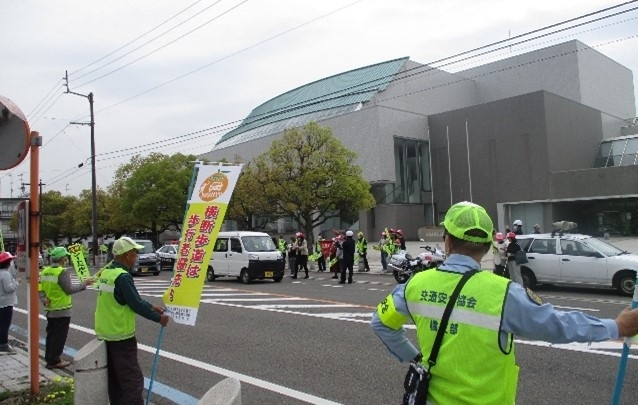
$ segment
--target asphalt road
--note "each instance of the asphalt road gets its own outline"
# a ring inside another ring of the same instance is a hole
[[[160,404],[192,404],[211,387],[229,375],[241,380],[243,405],[290,404],[395,404],[400,402],[406,367],[395,360],[371,331],[369,321],[375,307],[396,285],[391,276],[355,273],[355,284],[339,285],[327,275],[313,272],[309,280],[285,278],[280,284],[267,281],[244,285],[233,279],[221,279],[206,283],[196,325],[192,327],[170,323],[164,334],[153,390],[153,402]],[[620,343],[557,345],[517,340],[516,349],[520,373],[517,404],[597,404],[610,402],[619,361]],[[545,300],[565,310],[577,309],[599,317],[614,317],[631,300],[612,291],[545,287],[537,291]],[[95,290],[88,290],[74,296],[74,314],[67,344],[70,354],[92,339]],[[160,326],[138,317],[137,337],[140,345],[139,358],[146,378],[150,376]],[[139,277],[134,280],[140,293],[151,302],[161,305],[161,295],[169,282],[169,271],[158,276]],[[638,394],[638,353],[632,350],[623,391],[623,404],[633,404]],[[26,301],[26,283],[22,283],[14,319],[15,327],[11,333],[21,339],[16,331],[27,329]],[[40,336],[44,338],[45,320],[40,322]],[[410,335],[414,342],[414,331],[410,330]]]

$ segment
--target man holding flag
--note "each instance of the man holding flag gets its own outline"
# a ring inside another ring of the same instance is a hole
[[[138,314],[163,326],[168,325],[169,317],[164,314],[164,308],[152,304],[141,298],[128,271],[135,264],[138,252],[144,246],[136,244],[130,237],[122,237],[113,244],[112,250],[114,257],[113,262],[99,272],[97,304],[95,314],[95,330],[98,339],[106,342],[108,367],[108,388],[109,400],[111,404],[143,405],[143,396],[144,378],[137,357],[137,343],[135,335],[136,325],[135,315]]]

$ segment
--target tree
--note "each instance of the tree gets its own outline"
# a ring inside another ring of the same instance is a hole
[[[158,234],[172,227],[181,231],[193,167],[192,162],[197,158],[193,155],[184,155],[180,153],[169,156],[158,153],[154,153],[145,158],[135,156],[130,163],[119,168],[116,174],[116,180],[111,188],[113,194],[119,194],[118,202],[111,201],[112,206],[117,206],[120,218],[114,218],[112,224],[120,224],[123,219],[129,221],[129,228],[132,224],[138,229],[151,230],[156,245]]]
[[[92,212],[93,204],[92,193],[90,189],[81,190],[79,197],[73,198],[61,216],[60,234],[65,236],[71,242],[76,242],[82,239],[92,236]],[[98,188],[96,191],[96,209],[98,216],[97,231],[98,235],[103,234],[105,229],[108,216],[106,208],[107,193],[103,190]]]
[[[238,180],[232,195],[226,214],[227,219],[236,221],[239,229],[246,230],[264,230],[268,222],[272,220],[273,211],[264,194],[256,191],[260,188],[260,178],[257,172],[255,165],[249,163],[243,167],[242,172]]]
[[[361,175],[361,168],[353,164],[356,154],[348,149],[334,136],[329,128],[323,128],[313,121],[302,128],[286,130],[282,137],[273,141],[269,150],[255,159],[257,180],[254,194],[262,193],[271,211],[280,216],[288,216],[296,219],[302,228],[310,243],[314,242],[313,229],[331,218],[343,216],[355,216],[359,211],[374,207],[375,201],[370,191],[370,185]]]
[[[77,197],[73,196],[63,196],[61,192],[52,190],[46,192],[41,195],[41,211],[42,218],[40,232],[41,240],[52,240],[55,245],[58,245],[61,236],[64,234],[63,229],[65,220],[64,213],[77,201]]]

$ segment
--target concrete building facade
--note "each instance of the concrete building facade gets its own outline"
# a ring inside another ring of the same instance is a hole
[[[201,157],[214,160],[239,156],[246,162],[268,149],[271,142],[287,128],[302,126],[311,121],[330,128],[345,146],[358,154],[358,164],[371,185],[377,204],[374,209],[361,213],[357,226],[368,235],[378,235],[385,227],[402,228],[408,239],[416,239],[419,227],[437,225],[451,204],[468,199],[484,206],[502,230],[515,219],[521,219],[527,232],[536,222],[548,231],[558,221],[577,222],[581,232],[594,234],[609,233],[638,234],[638,132],[634,126],[636,114],[632,71],[579,41],[571,41],[455,73],[451,73],[403,58],[357,69],[317,81],[280,95],[255,108],[239,127],[223,136],[213,149]]]

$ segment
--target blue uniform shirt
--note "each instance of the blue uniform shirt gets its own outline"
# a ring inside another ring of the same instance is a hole
[[[601,319],[576,311],[565,312],[554,309],[552,305],[547,303],[540,305],[533,301],[528,295],[524,287],[516,283],[510,283],[505,300],[501,335],[501,341],[502,345],[507,341],[507,333],[511,333],[516,337],[521,337],[554,343],[602,341],[618,338],[618,328],[614,319]],[[405,329],[394,330],[383,325],[375,311],[370,326],[383,342],[391,353],[401,361],[410,361],[420,352],[407,337]],[[451,254],[440,267],[444,270],[462,273],[479,268],[479,264],[467,255]],[[392,295],[396,310],[409,317],[405,295],[405,284],[400,284],[393,290]],[[423,353],[424,358],[428,357],[430,353]]]

